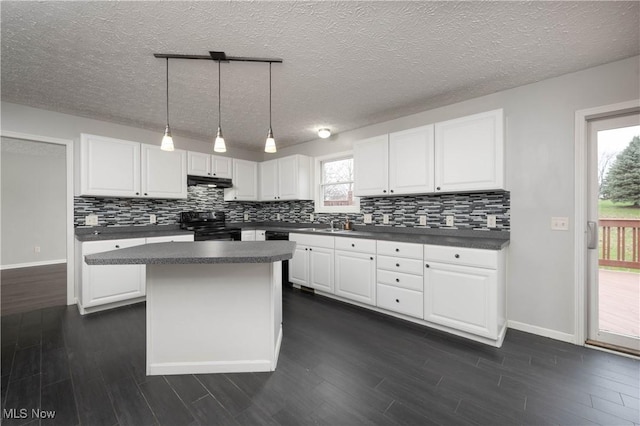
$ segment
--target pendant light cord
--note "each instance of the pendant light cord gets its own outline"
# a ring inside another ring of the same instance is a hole
[[[272,64],[273,63],[269,62],[269,127],[271,130],[272,118],[272,85],[271,68]]]
[[[169,77],[169,73],[168,64],[169,58],[166,58],[166,95],[167,93],[166,100],[166,109],[167,127],[169,124]]]
[[[221,125],[221,78],[220,74],[221,70],[220,65],[221,61],[218,61],[218,88],[218,104],[219,122],[219,127],[218,125],[219,129]]]

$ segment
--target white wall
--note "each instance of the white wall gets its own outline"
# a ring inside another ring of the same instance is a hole
[[[52,137],[70,140],[79,139],[80,133],[86,133],[134,141],[149,144],[159,145],[164,131],[164,127],[155,132],[143,129],[102,121],[44,110],[6,102],[2,102],[0,111],[3,130],[35,135]],[[212,152],[212,142],[181,137],[174,134],[174,142],[176,149],[181,149],[202,152]],[[223,156],[258,161],[262,159],[262,153],[238,149],[228,145],[228,150]]]
[[[640,93],[639,56],[516,88],[390,121],[335,135],[325,141],[321,139],[293,147],[280,149],[276,155],[283,156],[296,153],[314,156],[349,150],[355,140],[503,107],[506,119],[507,173],[507,184],[511,194],[511,239],[508,278],[508,317],[510,321],[522,324],[527,329],[558,338],[569,340],[574,334],[574,227],[568,232],[550,231],[550,218],[554,216],[574,217],[574,121],[577,110],[637,99]]]
[[[1,206],[2,266],[29,264],[28,263],[66,260],[66,150],[65,146],[36,142],[9,139],[3,137],[1,155]],[[39,254],[34,251],[35,245],[41,248]]]

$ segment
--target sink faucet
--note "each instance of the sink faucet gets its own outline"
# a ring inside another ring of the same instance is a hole
[[[334,224],[335,220],[331,220],[330,223],[331,227],[331,231],[334,231]]]

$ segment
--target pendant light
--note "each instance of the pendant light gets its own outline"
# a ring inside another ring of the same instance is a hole
[[[271,67],[273,63],[269,62],[269,128],[264,150],[267,153],[273,153],[277,152],[275,141],[273,136],[271,119],[272,119],[271,113],[272,111],[272,89],[271,84],[272,80],[271,75]]]
[[[161,150],[168,151],[174,151],[174,145],[170,129],[169,122],[169,77],[168,62],[169,58],[166,58],[166,122],[166,126],[163,138],[161,144]]]
[[[221,61],[218,60],[218,117],[218,125],[217,132],[214,144],[214,152],[226,152],[226,147],[221,128],[221,82],[220,69],[221,71],[220,65]]]

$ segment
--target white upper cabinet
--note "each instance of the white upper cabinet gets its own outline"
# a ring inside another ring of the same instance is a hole
[[[389,146],[388,139],[388,135],[383,135],[364,140],[354,143],[353,151],[354,159],[354,194],[357,196],[367,196],[388,195],[388,179],[389,171],[388,152]]]
[[[143,197],[160,198],[187,198],[187,173],[186,171],[187,159],[186,151],[181,150],[165,151],[156,146],[142,144],[142,163],[141,171],[142,181],[141,189]]]
[[[232,167],[233,175],[232,179],[233,183],[233,187],[224,189],[224,199],[227,201],[258,201],[258,163],[252,161],[237,159],[233,159],[233,163]]]
[[[186,151],[178,150],[171,152],[161,151],[159,147],[152,145],[147,145],[136,142],[92,135],[82,134],[77,157],[79,170],[78,195],[121,197],[174,198],[187,198],[186,169]]]
[[[435,182],[436,192],[490,190],[505,189],[504,176],[504,149],[503,110],[499,109],[443,122],[435,123]]]
[[[375,196],[411,194],[433,192],[433,145],[433,125],[421,127],[363,140],[354,144],[355,180],[355,196]]]
[[[434,154],[434,125],[425,126],[404,131],[389,134],[389,193],[397,195],[434,192]]]
[[[202,176],[208,176],[232,179],[232,158],[206,154],[206,153],[195,152],[189,151],[187,155],[188,161],[187,171],[189,175]]]
[[[311,199],[311,161],[310,157],[299,155],[295,155],[267,161],[259,163],[260,175],[260,200],[265,201],[292,200],[302,200]]]
[[[79,166],[80,170],[79,195],[130,197],[140,196],[140,165],[141,147],[140,143],[86,134],[82,134],[79,149],[80,159]]]

